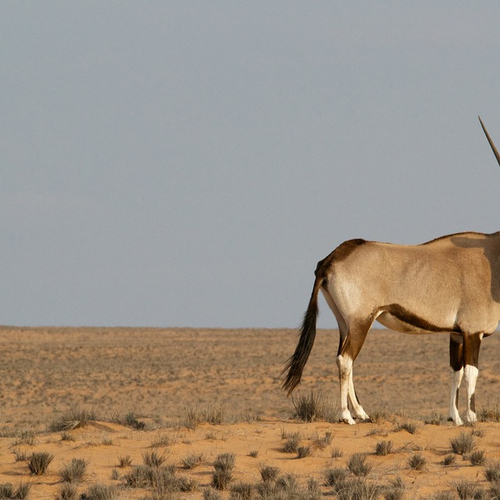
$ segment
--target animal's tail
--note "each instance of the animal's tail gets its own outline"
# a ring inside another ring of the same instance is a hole
[[[299,341],[294,353],[287,361],[281,375],[287,373],[285,379],[282,384],[282,388],[287,391],[288,396],[299,383],[305,366],[313,346],[316,334],[316,323],[318,312],[318,294],[324,280],[324,276],[317,275],[307,310],[304,317],[300,333]]]

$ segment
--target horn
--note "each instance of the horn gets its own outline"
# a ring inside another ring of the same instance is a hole
[[[500,155],[498,151],[488,133],[480,117],[481,116],[478,116],[481,126],[484,132],[497,161],[500,166]]]

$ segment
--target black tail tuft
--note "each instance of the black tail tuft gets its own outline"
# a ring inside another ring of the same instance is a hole
[[[308,307],[303,320],[302,326],[299,333],[299,341],[293,355],[288,359],[282,372],[282,375],[287,372],[285,379],[282,384],[282,388],[287,391],[287,395],[290,395],[291,393],[299,383],[302,377],[302,373],[312,349],[316,334],[316,323],[318,312],[318,308],[317,299],[320,288],[323,282],[323,277],[317,277],[314,286]]]

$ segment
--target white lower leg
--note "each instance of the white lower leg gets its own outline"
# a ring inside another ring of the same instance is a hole
[[[341,409],[340,420],[351,425],[355,423],[348,408],[349,383],[349,379],[352,368],[352,361],[348,356],[339,355],[337,358],[337,363],[339,371],[340,387],[340,401]]]
[[[457,425],[462,425],[463,423],[460,417],[458,409],[458,392],[462,381],[464,369],[463,368],[457,371],[451,369],[451,394],[449,412],[449,420],[451,420]]]
[[[365,420],[369,420],[369,416],[368,416],[359,402],[354,388],[353,377],[353,370],[351,367],[351,371],[349,377],[349,397],[352,407],[354,413],[356,417]]]
[[[474,366],[470,365],[465,365],[464,375],[467,393],[467,408],[466,417],[468,422],[475,422],[477,419],[475,411],[475,391],[476,383],[478,375],[478,368]]]

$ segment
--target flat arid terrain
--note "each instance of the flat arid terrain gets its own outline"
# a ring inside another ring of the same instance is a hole
[[[500,498],[500,332],[483,341],[476,401],[480,421],[472,426],[457,427],[446,421],[449,397],[448,335],[413,336],[372,329],[353,370],[358,396],[373,420],[350,426],[337,422],[338,384],[335,360],[339,334],[334,330],[320,330],[302,381],[291,401],[280,388],[280,371],[297,344],[297,331],[284,329],[243,329],[235,330],[172,328],[0,328],[0,498],[61,499],[208,499],[309,499],[326,498],[355,499],[407,499]],[[296,410],[299,403],[318,412],[311,422],[300,418]]]

